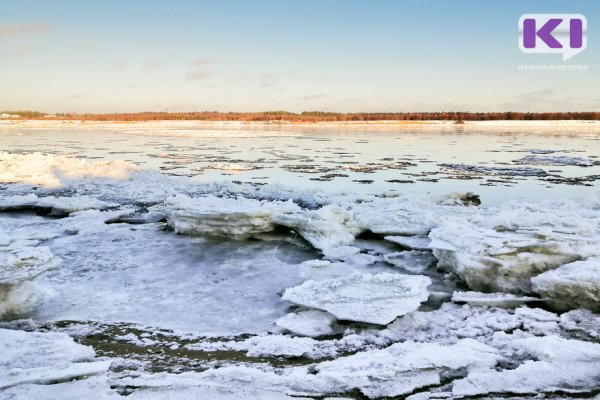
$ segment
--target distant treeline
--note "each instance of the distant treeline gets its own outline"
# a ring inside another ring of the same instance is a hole
[[[279,121],[302,122],[334,122],[357,121],[423,121],[432,120],[455,121],[517,120],[600,120],[600,112],[545,112],[541,113],[527,112],[415,112],[381,113],[377,112],[365,113],[340,113],[317,111],[308,111],[297,113],[282,111],[252,112],[219,112],[213,111],[191,112],[150,112],[128,113],[95,114],[62,113],[49,115],[45,113],[34,111],[2,111],[1,113],[21,116],[22,118],[39,119],[63,119],[101,121],[138,121],[161,120],[188,120],[211,121]]]

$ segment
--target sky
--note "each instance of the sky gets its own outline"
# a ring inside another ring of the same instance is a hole
[[[424,1],[392,0],[281,0],[277,1],[105,0],[0,0],[0,110],[30,110],[90,113],[156,111],[253,111],[286,110],[295,112],[317,110],[341,112],[486,111],[600,111],[600,50],[594,38],[600,37],[600,2],[593,0]],[[581,13],[588,19],[588,49],[565,62],[559,54],[523,54],[518,47],[518,19],[524,13]],[[586,65],[584,71],[522,71],[519,65]]]

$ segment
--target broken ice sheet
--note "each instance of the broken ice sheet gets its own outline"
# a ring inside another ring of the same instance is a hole
[[[253,235],[272,231],[275,227],[274,217],[281,213],[298,211],[299,207],[292,202],[262,201],[240,197],[231,199],[225,198],[218,198],[212,195],[192,198],[180,194],[166,199],[164,204],[156,209],[165,213],[168,218],[168,223],[176,232],[184,234],[212,236],[239,239],[247,239]]]
[[[517,338],[513,339],[512,335],[499,335],[500,346],[505,341],[504,347],[508,350],[534,358],[525,361],[516,368],[508,370],[497,370],[491,369],[470,372],[467,377],[454,382],[452,393],[459,396],[469,396],[493,393],[534,394],[546,392],[585,393],[600,389],[600,344],[566,339],[554,336]]]
[[[95,353],[92,348],[75,343],[68,335],[60,333],[50,333],[28,332],[4,329],[0,329],[0,390],[22,384],[47,384],[102,374],[108,369],[111,361],[94,361]]]
[[[302,285],[287,289],[283,295],[283,299],[305,306],[322,309],[336,316],[338,319],[384,325],[392,321],[396,318],[418,308],[429,296],[427,288],[431,283],[430,278],[419,275],[407,275],[387,273],[382,273],[374,275],[368,274],[353,273],[352,275],[345,277],[320,281],[306,281]]]
[[[526,296],[517,296],[506,293],[485,293],[468,291],[468,292],[455,291],[452,296],[451,300],[456,303],[467,303],[473,305],[481,305],[505,307],[512,308],[529,302],[540,301],[540,299],[538,298]]]
[[[333,315],[323,311],[317,310],[306,310],[297,312],[290,313],[282,317],[275,321],[276,325],[293,333],[298,335],[312,337],[331,335],[337,332],[332,326],[333,322],[337,319]]]
[[[552,305],[556,308],[562,310],[567,310],[577,307],[586,308],[596,312],[600,312],[600,257],[596,257],[585,260],[573,262],[543,273],[532,278],[533,290],[542,296],[550,299]]]
[[[370,398],[399,396],[412,393],[415,389],[432,385],[438,385],[443,377],[449,376],[461,369],[469,369],[492,367],[502,358],[495,349],[471,339],[463,339],[454,344],[446,346],[434,343],[418,343],[410,341],[394,344],[384,349],[368,351],[322,363],[316,367],[318,379],[330,382],[338,392],[346,392],[356,388]]]

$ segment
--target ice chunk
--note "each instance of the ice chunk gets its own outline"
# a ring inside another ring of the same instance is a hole
[[[318,364],[316,377],[322,380],[329,381],[334,385],[337,391],[342,392],[358,389],[369,398],[398,396],[408,394],[421,387],[440,384],[441,376],[450,375],[460,369],[466,369],[492,367],[502,358],[495,349],[471,339],[462,339],[455,344],[446,346],[433,343],[418,343],[410,341],[394,344],[384,349],[367,351],[350,356]]]
[[[456,303],[467,303],[473,305],[480,305],[491,306],[508,307],[510,308],[521,305],[525,303],[536,301],[541,301],[538,298],[525,296],[517,296],[505,293],[488,293],[474,292],[470,291],[466,292],[457,291],[452,294],[452,301]]]
[[[318,281],[308,281],[299,286],[287,289],[283,295],[283,299],[302,305],[322,309],[334,315],[339,319],[371,323],[384,325],[392,321],[397,317],[405,314],[418,308],[421,302],[427,300],[428,296],[427,286],[431,284],[429,277],[421,276],[382,273],[374,275],[354,273],[347,277]]]
[[[590,258],[598,255],[600,251],[600,216],[597,211],[598,201],[592,198],[585,202],[555,201],[535,204],[519,203],[508,203],[499,208],[493,208],[465,218],[448,217],[441,220],[439,226],[431,231],[432,242],[430,246],[439,261],[438,265],[453,272],[466,282],[471,289],[486,292],[495,291],[500,292],[533,293],[531,278],[544,272],[583,258]],[[578,303],[573,301],[572,308],[578,307]]]
[[[435,263],[435,259],[430,251],[412,250],[414,251],[407,251],[390,253],[384,254],[384,260],[396,267],[402,268],[412,273],[420,274],[425,272]]]
[[[595,161],[590,159],[578,157],[567,156],[545,155],[528,155],[520,159],[512,161],[518,164],[538,165],[559,166],[576,166],[587,167],[595,165]]]
[[[272,231],[276,225],[274,218],[277,214],[289,212],[298,211],[299,207],[292,202],[263,201],[244,198],[219,198],[212,195],[192,198],[184,195],[178,194],[167,199],[162,209],[168,217],[168,223],[176,232],[184,234],[213,236],[240,239],[244,239],[256,234]]]
[[[442,172],[449,173],[459,173],[477,175],[508,176],[544,176],[548,174],[543,169],[527,167],[508,167],[486,166],[477,165],[457,164],[438,164],[442,168]]]
[[[416,235],[418,236],[386,236],[384,239],[400,245],[406,247],[410,249],[419,250],[427,250],[429,245],[431,241],[427,236],[422,236]]]
[[[328,335],[331,335],[337,332],[331,327],[336,318],[329,313],[318,310],[308,310],[298,312],[290,313],[279,319],[275,322],[277,326],[286,329],[295,334],[304,336],[313,337]]]
[[[595,312],[600,312],[600,256],[582,261],[577,261],[546,272],[532,278],[533,290],[542,296],[550,299],[553,306],[558,309],[567,310],[577,307],[587,308]]]
[[[23,384],[6,388],[1,392],[9,399],[33,399],[56,400],[79,400],[87,398],[97,400],[124,400],[125,398],[121,396],[115,391],[110,388],[110,384],[105,376],[93,376],[86,379],[75,380],[56,383],[46,385],[42,384]]]
[[[494,393],[534,394],[548,392],[584,393],[596,390],[600,385],[600,344],[566,339],[555,336],[533,337],[513,339],[506,337],[506,349],[522,356],[533,358],[525,361],[515,369],[509,370],[499,370],[491,369],[470,372],[467,377],[455,382],[452,391],[454,395],[463,396],[470,396]]]
[[[111,361],[93,361],[95,354],[92,348],[77,344],[66,334],[58,333],[42,333],[0,329],[0,389],[27,383],[46,384],[70,380],[98,374],[103,374],[110,365]]]
[[[247,355],[252,357],[269,356],[300,357],[304,356],[314,358],[314,348],[320,343],[313,339],[307,338],[292,337],[283,335],[271,335],[267,336],[259,336],[248,339],[244,342],[244,346],[248,346]]]
[[[119,204],[104,201],[88,196],[66,197],[62,196],[58,197],[54,196],[40,197],[34,194],[29,195],[5,196],[0,196],[0,210],[16,210],[29,208],[46,210],[53,215],[65,215],[77,211],[92,209],[105,209],[111,207],[115,207]]]
[[[590,311],[584,310],[573,310],[560,316],[560,325],[563,329],[579,336],[583,335],[593,339],[600,339],[600,315],[591,313]]]
[[[37,246],[37,240],[24,240],[14,235],[8,235],[0,225],[0,318],[8,316],[19,315],[28,311],[39,301],[39,292],[37,286],[31,283],[35,277],[59,265],[60,261],[47,247]]]
[[[39,153],[23,154],[16,154],[0,152],[0,182],[13,183],[21,183],[55,188],[60,187],[74,180],[83,179],[92,181],[100,179],[127,179],[133,171],[137,171],[137,167],[131,163],[119,160],[113,161],[89,162],[82,159],[64,156],[52,155],[44,155]]]
[[[221,387],[209,385],[187,386],[167,386],[147,388],[141,388],[125,398],[120,399],[145,400],[197,400],[201,399],[220,400],[239,400],[243,399],[248,400],[311,400],[311,398],[293,396],[289,396],[284,393],[275,391],[249,387]]]
[[[440,309],[428,312],[415,311],[399,318],[377,335],[382,338],[386,338],[390,341],[411,340],[446,344],[455,343],[462,338],[471,338],[490,344],[496,332],[510,332],[519,329],[531,334],[540,335],[553,334],[559,331],[558,323],[559,319],[557,315],[540,309],[532,309],[525,307],[521,307],[516,310],[490,307],[475,307],[468,305],[459,305],[451,303],[444,303]]]
[[[336,205],[329,205],[316,210],[309,210],[298,213],[290,214],[278,215],[276,219],[277,223],[291,228],[295,230],[312,245],[323,252],[325,256],[334,259],[343,259],[358,253],[359,249],[349,245],[362,230],[351,217],[351,213],[347,210]]]

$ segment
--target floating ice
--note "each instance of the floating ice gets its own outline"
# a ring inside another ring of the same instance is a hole
[[[498,370],[492,369],[470,372],[467,377],[454,382],[452,393],[459,396],[472,396],[492,393],[533,394],[548,392],[582,393],[591,392],[600,388],[600,344],[565,339],[556,336],[532,337],[513,339],[508,335],[503,339],[507,341],[505,351],[511,351],[519,355],[534,358],[525,361],[515,369],[505,370]]]
[[[595,339],[600,339],[600,314],[594,314],[587,310],[573,310],[569,312],[563,313],[560,317],[560,324],[561,328],[575,335]]]
[[[160,209],[168,215],[168,223],[177,233],[244,239],[256,234],[273,231],[275,225],[274,216],[280,213],[299,211],[299,207],[292,202],[278,202],[264,201],[242,198],[228,199],[218,198],[214,196],[197,197],[193,198],[180,194],[168,198]]]
[[[54,196],[40,197],[34,194],[28,195],[4,196],[0,196],[0,211],[5,211],[25,209],[30,209],[43,210],[50,214],[60,216],[69,214],[73,212],[90,209],[97,209],[102,210],[119,205],[116,203],[112,203],[100,200],[96,198],[88,196],[66,197],[58,197]]]
[[[335,320],[335,317],[329,313],[318,310],[308,310],[298,312],[290,313],[280,318],[276,321],[276,325],[293,333],[298,335],[312,337],[331,335],[337,332],[332,326],[332,325]]]
[[[13,183],[21,183],[55,188],[60,187],[74,180],[83,179],[91,181],[106,179],[127,179],[131,173],[137,170],[137,166],[125,161],[114,161],[88,162],[82,159],[64,156],[46,155],[35,153],[24,155],[0,152],[0,182]]]
[[[308,281],[297,287],[287,289],[283,295],[283,299],[302,305],[322,309],[334,315],[339,319],[363,322],[384,325],[392,321],[397,317],[405,314],[418,308],[421,302],[426,301],[429,295],[427,288],[432,282],[428,277],[385,273],[375,275],[355,273],[347,277],[318,281]]]
[[[568,201],[545,202],[536,204],[518,203],[508,203],[499,208],[493,208],[466,218],[449,217],[441,220],[439,226],[431,231],[430,236],[432,242],[430,246],[439,261],[438,265],[452,271],[467,283],[471,289],[485,292],[496,291],[500,292],[535,293],[530,278],[579,259],[597,256],[600,252],[600,217],[597,200],[591,198],[587,202],[577,203]],[[574,302],[571,307],[578,307]],[[586,290],[584,284],[581,289]]]
[[[0,224],[0,318],[19,315],[28,311],[36,304],[40,297],[38,287],[30,282],[37,276],[59,265],[60,261],[47,247],[37,246],[38,241],[34,239],[29,240],[8,234]]]
[[[589,167],[595,165],[595,161],[590,159],[577,157],[565,156],[543,155],[528,155],[520,159],[512,161],[518,164],[537,165],[560,166],[574,166]]]
[[[505,167],[485,166],[461,164],[439,164],[443,172],[460,173],[476,175],[508,176],[545,176],[548,174],[543,169],[527,167]]]
[[[398,396],[412,393],[415,389],[432,385],[438,385],[443,377],[448,377],[457,373],[461,368],[466,370],[492,367],[502,358],[496,349],[471,339],[463,339],[454,344],[446,346],[434,343],[418,343],[410,341],[394,344],[382,350],[365,351],[354,355],[322,363],[316,366],[317,373],[316,378],[330,382],[336,392],[345,392],[357,389],[369,398]]]
[[[543,273],[532,278],[533,290],[542,296],[550,299],[553,306],[558,309],[567,310],[578,307],[586,308],[596,312],[600,312],[600,256],[582,261],[577,261]]]
[[[77,344],[67,335],[60,333],[42,333],[0,329],[0,390],[21,384],[48,384],[67,381],[94,375],[103,374],[109,367],[111,361],[94,361],[95,352],[92,348]]]
[[[93,376],[85,379],[76,379],[76,377],[72,380],[67,379],[63,382],[58,383],[48,382],[52,384],[22,384],[4,389],[1,394],[8,399],[27,399],[62,400],[80,400],[84,399],[105,400],[125,400],[126,398],[121,396],[115,391],[111,389],[108,379],[104,376]]]
[[[410,249],[419,250],[427,250],[431,241],[427,236],[386,236],[384,239],[400,245],[406,247]]]
[[[428,312],[414,311],[396,320],[377,335],[378,338],[390,341],[412,340],[422,342],[433,342],[445,344],[455,343],[462,338],[471,338],[491,345],[495,332],[509,332],[520,330],[535,335],[556,334],[559,330],[559,317],[555,314],[541,309],[522,307],[515,309],[508,309],[493,307],[482,307],[444,303],[439,310]]]
[[[455,291],[452,296],[451,300],[456,303],[467,303],[473,305],[498,306],[503,307],[515,307],[529,302],[540,301],[538,298],[525,296],[517,296],[506,293],[489,293],[473,292],[471,291],[467,292]]]

